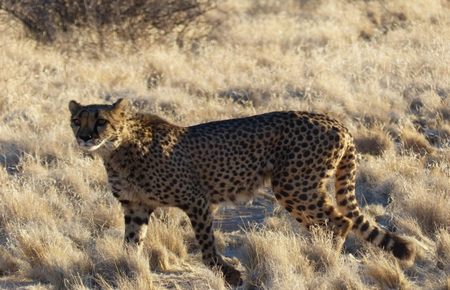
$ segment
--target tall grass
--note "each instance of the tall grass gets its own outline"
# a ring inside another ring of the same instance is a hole
[[[130,17],[113,1],[66,2],[86,5],[46,9],[35,7],[29,12],[55,13],[62,23],[50,17],[29,17],[50,31],[38,34],[52,36],[46,41],[37,40],[16,10],[34,1],[1,1],[4,9],[0,17],[0,287],[17,287],[98,289],[226,289],[222,276],[204,266],[191,229],[184,213],[174,209],[159,211],[152,219],[142,256],[122,245],[123,223],[120,206],[107,189],[105,172],[99,158],[78,151],[69,126],[67,104],[71,98],[84,104],[113,102],[118,97],[130,98],[138,109],[158,114],[177,124],[186,125],[277,110],[308,110],[326,113],[344,122],[357,141],[359,162],[357,182],[358,199],[366,214],[386,227],[408,236],[419,245],[417,262],[409,268],[367,244],[352,238],[347,241],[344,253],[333,253],[327,232],[319,230],[310,233],[302,229],[279,208],[259,226],[232,233],[218,233],[221,252],[236,257],[231,261],[244,272],[247,285],[259,289],[315,288],[326,289],[438,289],[448,287],[449,272],[450,142],[450,46],[450,4],[445,1],[330,1],[230,1],[217,2],[217,7],[191,17],[184,31],[171,17],[159,28],[174,31],[155,42],[151,20],[143,21],[141,12],[152,7],[178,1],[136,1],[130,2]],[[203,35],[180,44],[177,40],[198,34]],[[189,2],[200,6],[212,2]]]

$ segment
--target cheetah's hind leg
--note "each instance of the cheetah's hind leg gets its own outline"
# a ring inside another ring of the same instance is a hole
[[[334,240],[334,248],[340,252],[343,244],[352,226],[352,221],[348,218],[344,216],[334,207],[323,186],[324,182],[323,180],[312,181],[306,185],[296,188],[288,182],[282,183],[277,180],[273,180],[275,196],[280,204],[287,209],[296,220],[309,230],[311,226],[316,225],[332,229]]]
[[[358,205],[355,193],[356,166],[355,155],[356,150],[354,145],[352,144],[347,147],[345,152],[338,165],[336,172],[336,199],[339,211],[348,218],[352,219],[353,223],[353,232],[361,238],[391,253],[397,258],[409,264],[413,264],[416,253],[416,247],[415,243],[381,227],[376,223],[370,221],[362,212]]]

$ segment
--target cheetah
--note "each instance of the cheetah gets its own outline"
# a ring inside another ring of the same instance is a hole
[[[103,161],[112,193],[118,200],[123,208],[125,228],[125,241],[140,249],[145,238],[150,215],[158,207],[178,207],[188,215],[202,253],[202,259],[207,266],[220,268],[228,284],[237,285],[242,282],[240,272],[224,261],[215,249],[211,211],[218,203],[229,202],[235,203],[249,201],[261,186],[269,180],[277,202],[282,206],[302,225],[308,228],[314,225],[325,226],[332,230],[334,236],[343,240],[351,230],[363,239],[391,253],[400,260],[413,261],[416,249],[412,242],[380,227],[366,218],[358,206],[355,195],[355,146],[350,133],[342,124],[324,114],[291,111],[267,113],[250,117],[211,122],[188,127],[177,126],[155,115],[135,112],[124,98],[111,105],[81,105],[75,101],[70,101],[71,125],[78,144],[82,149],[98,153]],[[327,180],[334,176],[336,207],[328,195],[325,185]]]

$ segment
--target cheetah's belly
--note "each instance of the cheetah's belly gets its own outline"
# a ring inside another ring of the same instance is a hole
[[[109,180],[109,186],[115,197],[119,200],[124,200],[129,201],[134,203],[145,204],[153,208],[159,207],[159,206],[163,205],[159,200],[148,194],[145,190],[138,186],[132,183],[122,180]]]

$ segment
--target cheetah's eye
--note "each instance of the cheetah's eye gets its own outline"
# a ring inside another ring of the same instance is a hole
[[[72,124],[72,125],[76,126],[80,126],[81,124],[80,120],[78,119],[73,119],[71,120]]]
[[[97,122],[97,126],[105,126],[107,124],[107,120],[103,119],[98,119]]]

